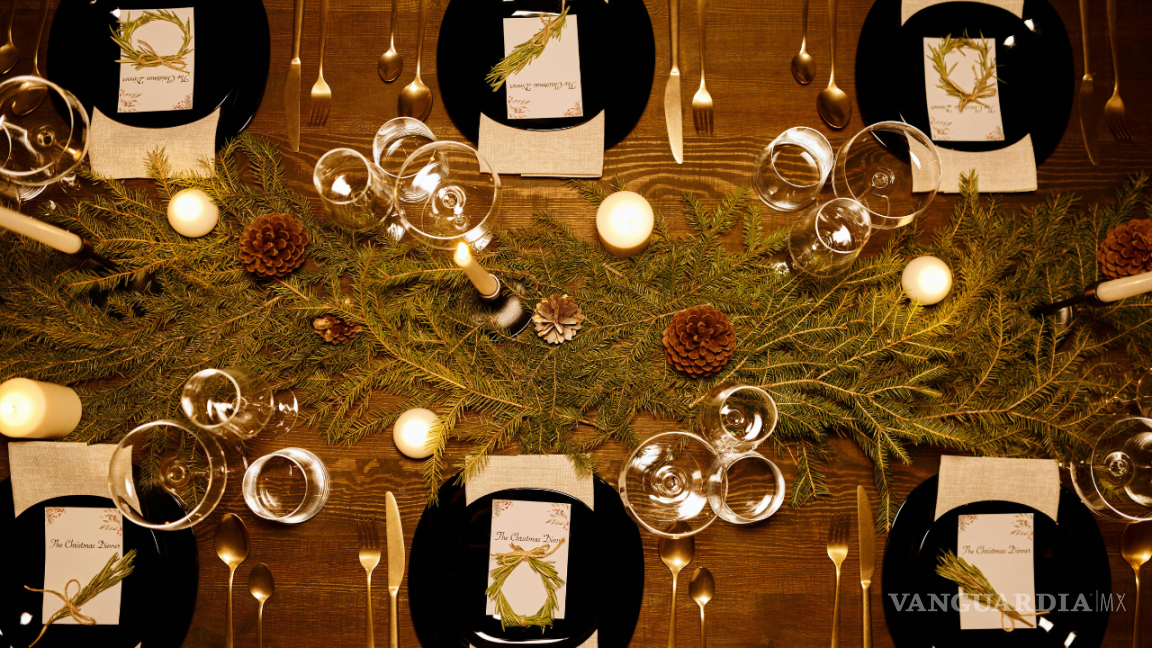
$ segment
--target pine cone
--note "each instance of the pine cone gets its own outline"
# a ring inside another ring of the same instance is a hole
[[[705,377],[716,373],[729,362],[737,346],[737,341],[733,327],[727,317],[720,311],[709,305],[702,305],[689,308],[678,312],[663,333],[663,343],[667,360],[677,369],[697,378]]]
[[[351,323],[344,319],[335,315],[325,315],[314,318],[313,323],[314,332],[322,337],[324,341],[334,344],[342,344],[351,340],[361,331],[360,325]]]
[[[1152,270],[1152,219],[1134,219],[1110,229],[1097,251],[1096,258],[1100,264],[1103,272],[1108,278],[1118,278],[1141,273]]]
[[[264,278],[274,278],[286,276],[301,265],[304,260],[303,256],[309,237],[302,223],[291,215],[285,214],[269,214],[257,218],[245,228],[241,234],[239,246],[239,257],[246,270]]]
[[[574,298],[567,295],[553,294],[538,303],[532,318],[537,334],[551,344],[558,344],[572,339],[585,319],[579,307],[575,302]]]

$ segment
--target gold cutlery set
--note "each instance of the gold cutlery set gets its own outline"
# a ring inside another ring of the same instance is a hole
[[[1083,49],[1084,73],[1078,95],[1078,110],[1081,129],[1089,159],[1093,165],[1099,165],[1098,140],[1098,127],[1099,115],[1094,106],[1094,80],[1090,68],[1090,55],[1088,21],[1088,0],[1079,0]],[[1104,118],[1116,141],[1131,141],[1131,136],[1126,126],[1124,103],[1120,96],[1118,50],[1116,37],[1117,29],[1117,0],[1107,0],[1107,16],[1110,48],[1114,71],[1114,89],[1104,108]]]
[[[862,485],[857,488],[857,512],[858,540],[860,556],[860,580],[863,593],[862,613],[863,617],[863,648],[871,648],[872,643],[870,597],[870,589],[875,567],[875,534],[872,511],[868,497]],[[836,569],[836,585],[834,599],[831,648],[840,648],[839,612],[840,584],[841,567],[848,554],[849,515],[841,513],[834,517],[829,529],[827,552]]]
[[[681,74],[679,67],[679,8],[680,0],[669,0],[671,56],[671,68],[665,89],[664,106],[669,141],[674,158],[677,163],[683,163],[683,112],[680,86]],[[714,135],[713,108],[713,101],[705,86],[705,62],[706,0],[698,0],[698,19],[701,78],[700,86],[692,101],[694,126],[698,135]]]
[[[676,612],[676,598],[678,574],[694,558],[694,535],[679,538],[661,538],[659,545],[659,554],[661,559],[669,568],[672,574],[672,600],[669,625],[668,648],[675,648]],[[697,568],[691,578],[689,588],[690,597],[700,606],[700,648],[706,648],[706,628],[705,605],[715,597],[715,583],[712,575],[707,568]],[[687,525],[679,521],[683,531],[688,531]],[[672,531],[676,532],[675,526]]]
[[[229,568],[229,579],[227,613],[225,635],[225,648],[233,648],[234,644],[232,591],[235,572],[238,566],[247,559],[249,552],[249,541],[246,527],[238,516],[230,513],[224,515],[217,527],[215,539],[216,553]],[[260,563],[251,570],[249,577],[249,591],[259,604],[257,630],[257,648],[262,648],[262,620],[264,604],[271,598],[274,592],[274,580],[270,570],[264,563]]]

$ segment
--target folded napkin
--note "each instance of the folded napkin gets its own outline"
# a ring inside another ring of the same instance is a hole
[[[594,509],[593,481],[591,475],[579,476],[565,455],[522,455],[518,456],[493,456],[484,470],[467,480],[465,485],[466,503],[470,504],[480,497],[502,490],[516,488],[539,488],[559,491],[578,499]],[[595,631],[579,648],[598,648],[598,631]]]
[[[40,502],[61,496],[84,495],[111,498],[108,483],[109,466],[116,446],[107,444],[95,445],[57,441],[53,442],[13,442],[8,445],[10,461],[11,479],[15,515],[19,516],[26,509]],[[130,456],[124,453],[120,460],[130,463]],[[134,501],[132,505],[138,509],[138,504]]]
[[[1037,190],[1037,178],[1036,161],[1031,137],[1028,135],[1016,143],[1000,150],[984,152],[972,152],[956,151],[938,147],[941,160],[941,179],[939,191],[943,193],[960,193],[960,175],[976,170],[980,190],[986,192],[1028,192]],[[948,0],[902,0],[901,25],[919,10]],[[1024,0],[973,0],[982,3],[1000,7],[1012,13],[1018,17],[1022,16]],[[919,191],[927,182],[914,166],[914,191]]]
[[[105,177],[119,179],[148,177],[148,153],[162,149],[173,172],[201,175],[211,171],[215,156],[215,144],[220,112],[219,108],[201,120],[181,126],[169,128],[142,128],[124,125],[111,119],[95,108],[89,135],[89,159],[94,173]]]
[[[527,131],[505,126],[480,113],[479,150],[482,157],[491,164],[499,174],[517,174],[528,177],[568,177],[597,178],[603,175],[604,145],[604,111],[586,123],[567,129],[552,131]]]
[[[1059,466],[1054,460],[1043,460],[1004,458],[963,457],[946,455],[941,457],[935,520],[958,506],[980,501],[995,500],[1014,502],[1031,507],[1045,514],[1053,520],[1057,520],[1060,495]]]

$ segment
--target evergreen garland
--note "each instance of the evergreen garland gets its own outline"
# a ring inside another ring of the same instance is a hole
[[[75,385],[86,413],[69,441],[114,441],[139,423],[177,414],[180,386],[201,368],[240,365],[295,391],[307,416],[332,443],[352,444],[367,434],[387,431],[402,409],[425,406],[440,414],[435,453],[425,462],[424,477],[431,500],[444,477],[444,446],[449,437],[473,444],[460,466],[466,480],[494,453],[514,443],[527,453],[566,452],[581,470],[595,469],[594,449],[611,440],[634,444],[633,418],[645,412],[693,429],[697,403],[716,382],[735,380],[764,387],[778,402],[780,421],[769,448],[795,460],[799,471],[790,496],[793,506],[828,492],[823,471],[829,456],[828,433],[852,437],[875,463],[879,529],[889,526],[901,494],[892,492],[890,461],[908,462],[912,448],[922,443],[988,456],[1065,456],[1088,443],[1108,400],[1132,387],[1129,365],[1148,366],[1150,301],[1140,297],[1083,314],[1070,327],[1031,319],[1027,308],[1073,294],[1098,277],[1093,252],[1109,228],[1134,216],[1148,179],[1137,175],[1118,192],[1116,205],[1077,210],[1072,196],[1058,195],[1021,214],[1007,213],[996,199],[980,199],[975,180],[966,180],[951,221],[923,244],[916,224],[895,232],[879,254],[859,259],[847,273],[824,281],[790,274],[784,261],[788,230],[765,232],[759,205],[742,189],[710,208],[686,194],[683,214],[694,233],[675,239],[659,214],[653,246],[637,258],[616,260],[545,212],[531,228],[498,232],[499,249],[482,254],[482,263],[533,303],[552,292],[574,295],[588,320],[578,337],[556,348],[530,334],[503,340],[474,322],[479,299],[447,254],[392,242],[385,234],[353,235],[319,224],[305,200],[287,188],[276,148],[245,134],[225,146],[210,177],[174,176],[160,155],[151,160],[154,193],[87,175],[103,194],[45,208],[42,217],[86,236],[125,269],[112,277],[83,268],[27,239],[0,231],[0,380],[17,375]],[[676,311],[706,302],[726,312],[740,337],[737,353],[718,376],[696,381],[671,370],[662,356],[661,332]],[[308,264],[283,280],[259,280],[246,273],[235,256],[239,231],[255,217],[272,212],[295,214],[309,231]],[[910,257],[932,253],[948,262],[956,276],[952,295],[928,308],[911,305],[902,294],[899,276]],[[205,238],[185,239],[168,226],[164,210],[170,195],[187,186],[203,189],[221,206],[221,223]],[[330,313],[362,327],[362,333],[346,345],[328,345],[311,331],[312,318]],[[158,293],[103,292],[128,282],[138,269],[156,272]],[[624,184],[614,180],[610,187],[577,181],[571,185],[593,204]],[[382,407],[376,393],[402,398]],[[724,244],[735,237],[743,243],[737,252]]]

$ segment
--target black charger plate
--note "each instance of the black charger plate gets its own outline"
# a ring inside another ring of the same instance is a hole
[[[933,140],[938,147],[961,151],[993,151],[1013,145],[1030,132],[1038,165],[1054,151],[1067,127],[1075,92],[1075,75],[1070,41],[1059,15],[1046,0],[1025,0],[1022,19],[999,7],[975,2],[945,2],[918,11],[901,27],[901,0],[876,0],[862,28],[856,59],[856,90],[862,118],[869,124],[886,120],[905,121],[931,136],[926,99],[923,42],[924,37],[960,36],[965,32],[996,40],[997,74],[1003,82],[998,85],[1005,140],[962,142]],[[1011,36],[1013,47],[1003,44]]]
[[[600,648],[626,648],[636,626],[643,594],[644,574],[643,552],[638,528],[627,515],[616,490],[598,477],[594,477],[595,511],[566,494],[542,489],[512,489],[490,494],[466,506],[465,489],[450,478],[440,489],[440,505],[426,508],[417,527],[410,556],[409,601],[414,625],[423,648],[507,648],[509,644],[528,643],[555,648],[576,648],[597,630]],[[573,515],[565,616],[548,629],[500,628],[499,621],[484,616],[492,499],[565,502],[573,504]]]
[[[95,626],[52,624],[35,648],[73,648],[77,646],[99,646],[103,648],[133,648],[142,642],[146,648],[177,648],[182,644],[192,619],[198,586],[198,562],[195,536],[191,529],[165,532],[146,529],[125,520],[123,524],[124,551],[137,550],[133,572],[122,581],[120,624]],[[74,507],[115,508],[111,499],[91,496],[69,496],[50,499],[30,507],[15,518],[10,479],[0,482],[0,545],[6,566],[0,572],[0,631],[7,646],[25,648],[40,634],[43,594],[24,589],[25,585],[39,589],[43,587],[44,569],[44,507]],[[147,505],[174,512],[178,516],[179,505],[167,494],[155,493],[147,498]],[[20,617],[26,612],[32,615],[33,622],[22,626]]]
[[[221,109],[216,139],[217,148],[246,128],[260,105],[269,71],[270,41],[268,19],[261,0],[235,0],[224,5],[214,0],[61,0],[53,19],[47,53],[47,78],[74,94],[91,113],[95,106],[110,119],[129,126],[149,128],[167,128],[189,124]],[[193,106],[192,110],[126,113],[117,112],[119,87],[120,49],[111,39],[111,29],[119,23],[112,10],[164,9],[194,7],[195,49],[195,69],[193,85]]]
[[[982,501],[955,508],[934,522],[938,477],[932,477],[914,489],[899,509],[888,538],[883,565],[883,601],[889,631],[897,648],[956,648],[978,645],[988,648],[1062,648],[1070,632],[1075,632],[1075,646],[1092,648],[1101,645],[1109,616],[1098,597],[1111,595],[1111,576],[1107,551],[1094,517],[1072,492],[1061,490],[1058,518],[1059,524],[1032,508],[1012,502]],[[1052,594],[1058,610],[1043,616],[1054,625],[1050,630],[1022,628],[1008,634],[1001,629],[960,631],[958,611],[931,606],[932,594],[939,600],[946,596],[950,602],[958,587],[934,573],[938,555],[942,549],[956,550],[958,515],[997,513],[1034,513],[1034,561],[1036,595]],[[1072,611],[1081,593],[1092,610]],[[925,610],[910,609],[912,597],[918,595]],[[1067,611],[1059,611],[1060,594],[1065,594]],[[902,601],[901,609],[897,609],[896,601]]]
[[[649,98],[655,70],[655,45],[651,22],[643,0],[569,0],[570,14],[578,17],[580,68],[583,91],[584,113],[583,117],[527,120],[508,119],[506,86],[495,92],[484,80],[492,66],[504,57],[503,20],[514,12],[514,3],[500,0],[452,0],[447,7],[440,30],[437,55],[439,87],[446,110],[458,129],[474,143],[478,140],[480,113],[501,124],[524,130],[559,130],[583,124],[605,110],[605,147],[609,148],[625,138],[640,119]]]

